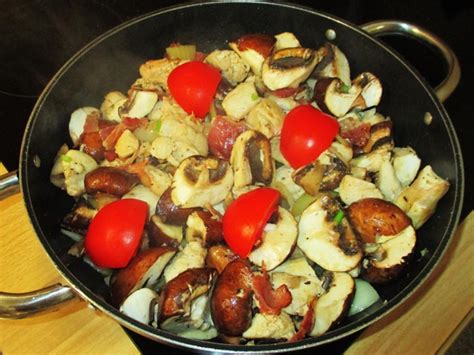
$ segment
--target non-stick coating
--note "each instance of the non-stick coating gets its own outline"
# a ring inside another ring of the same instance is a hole
[[[46,250],[59,270],[78,291],[94,305],[133,330],[169,345],[183,346],[197,350],[244,351],[285,351],[304,348],[333,341],[364,327],[382,316],[406,299],[429,274],[445,249],[459,218],[463,188],[462,162],[459,145],[447,114],[421,78],[395,54],[374,39],[344,21],[293,5],[270,3],[243,3],[220,2],[214,3],[187,5],[154,13],[129,22],[109,32],[89,45],[69,61],[52,80],[40,98],[30,118],[23,142],[21,161],[21,183],[28,210],[34,227]],[[226,48],[228,41],[249,33],[262,33],[275,34],[286,31],[294,32],[304,47],[318,48],[326,41],[325,33],[329,28],[338,34],[334,41],[348,57],[353,77],[362,72],[370,71],[382,80],[384,90],[379,112],[390,117],[394,123],[394,136],[397,146],[409,145],[417,151],[424,165],[429,163],[438,174],[450,181],[451,189],[439,204],[436,214],[418,233],[416,261],[405,278],[377,289],[388,303],[379,304],[346,321],[342,325],[320,337],[309,339],[293,344],[260,345],[250,349],[214,343],[186,340],[140,324],[123,315],[106,303],[107,289],[99,275],[83,263],[68,256],[66,252],[71,242],[59,232],[59,222],[72,206],[73,200],[49,182],[49,175],[56,152],[63,143],[70,143],[67,127],[70,115],[76,108],[86,106],[99,107],[106,92],[117,90],[124,92],[139,77],[138,66],[148,59],[163,57],[166,46],[172,42],[197,44],[199,50],[205,52],[217,48]],[[428,111],[433,117],[432,125],[424,125],[423,118]],[[428,253],[422,257],[419,251],[427,249]]]

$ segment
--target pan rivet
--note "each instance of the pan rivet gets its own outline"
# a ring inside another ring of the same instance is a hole
[[[326,29],[325,35],[328,40],[335,40],[336,38],[336,32],[332,29],[328,29],[327,31]]]
[[[33,163],[36,168],[40,168],[41,164],[41,161],[38,155],[34,155],[33,158]]]
[[[428,125],[430,125],[432,122],[433,118],[431,113],[430,112],[426,112],[423,119],[425,124]]]

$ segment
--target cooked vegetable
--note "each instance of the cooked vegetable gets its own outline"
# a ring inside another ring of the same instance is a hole
[[[223,227],[224,239],[232,250],[234,252],[242,258],[246,258],[250,253],[256,242],[260,240],[265,226],[272,215],[277,209],[278,203],[280,198],[280,194],[277,190],[269,188],[258,188],[240,196],[229,205],[223,218]]]
[[[113,268],[121,268],[126,266],[135,254],[139,246],[148,212],[148,206],[145,202],[134,199],[118,200],[107,205],[98,212],[92,220],[85,238],[85,249],[87,254],[94,263],[100,267]]]
[[[302,105],[297,107],[288,113],[284,121],[281,136],[280,148],[283,155],[293,168],[299,168],[317,159],[320,154],[330,146],[338,131],[339,127],[337,121],[309,105]]]
[[[167,48],[165,58],[150,60],[140,66],[140,77],[128,87],[127,96],[115,90],[106,94],[99,110],[85,105],[72,113],[68,127],[74,150],[65,144],[58,150],[49,180],[77,201],[62,222],[61,232],[78,242],[68,251],[97,270],[110,288],[110,303],[138,321],[185,338],[220,341],[236,345],[300,340],[321,335],[339,325],[347,315],[361,312],[380,298],[370,284],[384,284],[408,274],[417,242],[415,229],[425,223],[449,187],[449,182],[436,175],[430,165],[418,172],[422,161],[411,147],[396,147],[393,134],[398,123],[377,111],[383,95],[382,81],[366,70],[351,81],[349,62],[340,48],[329,42],[318,48],[305,48],[294,33],[284,32],[274,35],[258,33],[244,35],[229,43],[230,49],[216,49],[209,53],[200,52],[195,44],[172,44]]]
[[[177,44],[169,46],[164,50],[166,50],[166,54],[169,59],[174,59],[191,60],[195,59],[196,51],[196,46],[194,45],[190,45]]]
[[[192,61],[181,65],[174,69],[170,74],[167,81],[170,92],[173,97],[184,110],[189,114],[193,113],[198,118],[202,119],[208,113],[219,83],[221,79],[219,71],[207,64],[196,61]]]

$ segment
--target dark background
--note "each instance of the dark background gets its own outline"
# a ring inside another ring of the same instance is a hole
[[[10,171],[18,167],[21,140],[27,120],[37,98],[54,73],[77,51],[100,34],[127,20],[150,11],[178,3],[174,1],[138,0],[60,0],[26,1],[0,0],[0,105],[0,159]],[[454,124],[463,152],[466,176],[465,200],[462,215],[462,219],[472,210],[473,190],[470,182],[473,178],[473,164],[471,156],[473,135],[472,112],[474,73],[473,27],[474,15],[474,3],[455,0],[411,1],[398,1],[326,0],[322,1],[292,1],[342,18],[356,24],[360,24],[379,19],[397,19],[412,22],[426,28],[445,40],[458,56],[461,67],[461,80],[457,89],[445,103],[445,107]],[[445,67],[438,53],[412,40],[394,36],[383,39],[398,51],[435,87],[444,77]],[[325,349],[332,354],[341,352],[353,341],[353,337]],[[144,351],[151,345],[145,340],[133,335],[135,340]]]

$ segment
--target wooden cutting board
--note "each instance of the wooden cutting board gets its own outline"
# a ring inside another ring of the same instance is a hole
[[[409,300],[388,316],[366,329],[357,341],[347,350],[347,354],[389,353],[412,354],[434,354],[451,342],[463,321],[474,307],[474,211],[463,222],[442,261],[432,276]],[[138,350],[124,331],[117,323],[87,306],[86,302],[78,301],[56,312],[28,319],[16,320],[0,320],[0,353],[5,355],[38,353],[139,354]],[[32,229],[20,194],[16,194],[0,202],[0,290],[8,292],[26,292],[59,282],[65,283],[54,268]]]

